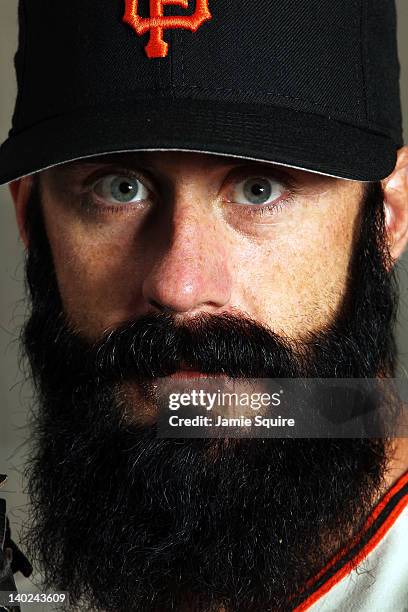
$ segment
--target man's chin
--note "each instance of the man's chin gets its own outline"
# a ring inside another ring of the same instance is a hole
[[[112,403],[112,394],[105,391],[73,405],[64,401],[40,412],[29,481],[32,504],[32,523],[28,536],[34,558],[38,559],[47,587],[68,590],[80,609],[123,610],[142,612],[163,612],[171,609],[209,612],[224,607],[227,612],[256,612],[260,610],[285,609],[288,593],[294,595],[359,526],[381,487],[385,462],[384,444],[368,440],[260,440],[158,439],[144,412],[144,423],[124,422],[122,408]],[[128,387],[127,407],[136,405],[135,393],[141,394],[136,384]],[[187,593],[192,593],[194,604],[186,608]]]

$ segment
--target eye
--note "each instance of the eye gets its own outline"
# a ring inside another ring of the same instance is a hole
[[[94,193],[100,198],[111,204],[126,204],[144,201],[149,197],[150,193],[148,188],[137,178],[119,175],[108,175],[96,182],[93,186]]]
[[[287,190],[284,185],[273,179],[259,176],[261,177],[251,177],[237,183],[231,191],[230,194],[230,201],[243,205],[268,205],[279,199]]]

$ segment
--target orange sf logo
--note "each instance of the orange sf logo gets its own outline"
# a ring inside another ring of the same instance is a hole
[[[163,10],[165,5],[178,5],[188,10],[189,4],[189,0],[150,0],[150,18],[143,18],[138,15],[138,0],[125,0],[126,6],[125,13],[123,21],[128,24],[135,30],[138,35],[142,35],[150,30],[150,39],[145,49],[148,57],[151,58],[166,57],[168,54],[168,45],[163,39],[163,33],[165,29],[174,28],[179,28],[188,29],[194,32],[207,20],[213,18],[208,7],[208,0],[196,0],[196,9],[193,15],[183,16],[163,16]]]

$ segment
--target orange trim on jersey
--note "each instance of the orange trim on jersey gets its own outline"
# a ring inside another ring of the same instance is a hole
[[[369,540],[356,554],[351,560],[347,562],[303,602],[292,611],[294,612],[304,612],[326,594],[366,558],[380,542],[393,525],[402,512],[408,505],[408,492],[396,505],[378,529]],[[375,508],[368,518],[359,534],[352,540],[351,544],[334,556],[332,560],[314,577],[306,584],[306,589],[311,588],[326,572],[343,558],[353,547],[357,545],[393,498],[408,484],[408,472],[401,477],[385,495]]]

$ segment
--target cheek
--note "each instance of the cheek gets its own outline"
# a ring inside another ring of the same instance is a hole
[[[78,330],[91,337],[96,337],[108,328],[136,314],[135,308],[138,298],[140,283],[142,249],[138,249],[132,224],[120,224],[120,227],[110,226],[109,230],[104,229],[89,231],[89,227],[83,226],[79,223],[61,222],[48,229],[59,288],[65,311],[70,321]]]
[[[357,209],[355,205],[332,210],[325,216],[312,214],[306,209],[287,223],[282,223],[280,229],[276,229],[266,243],[250,246],[246,251],[245,259],[241,266],[245,273],[241,275],[242,299],[244,309],[257,319],[270,326],[274,331],[296,337],[300,336],[305,332],[319,329],[331,322],[341,304],[346,288],[350,261],[352,252],[354,231]]]

